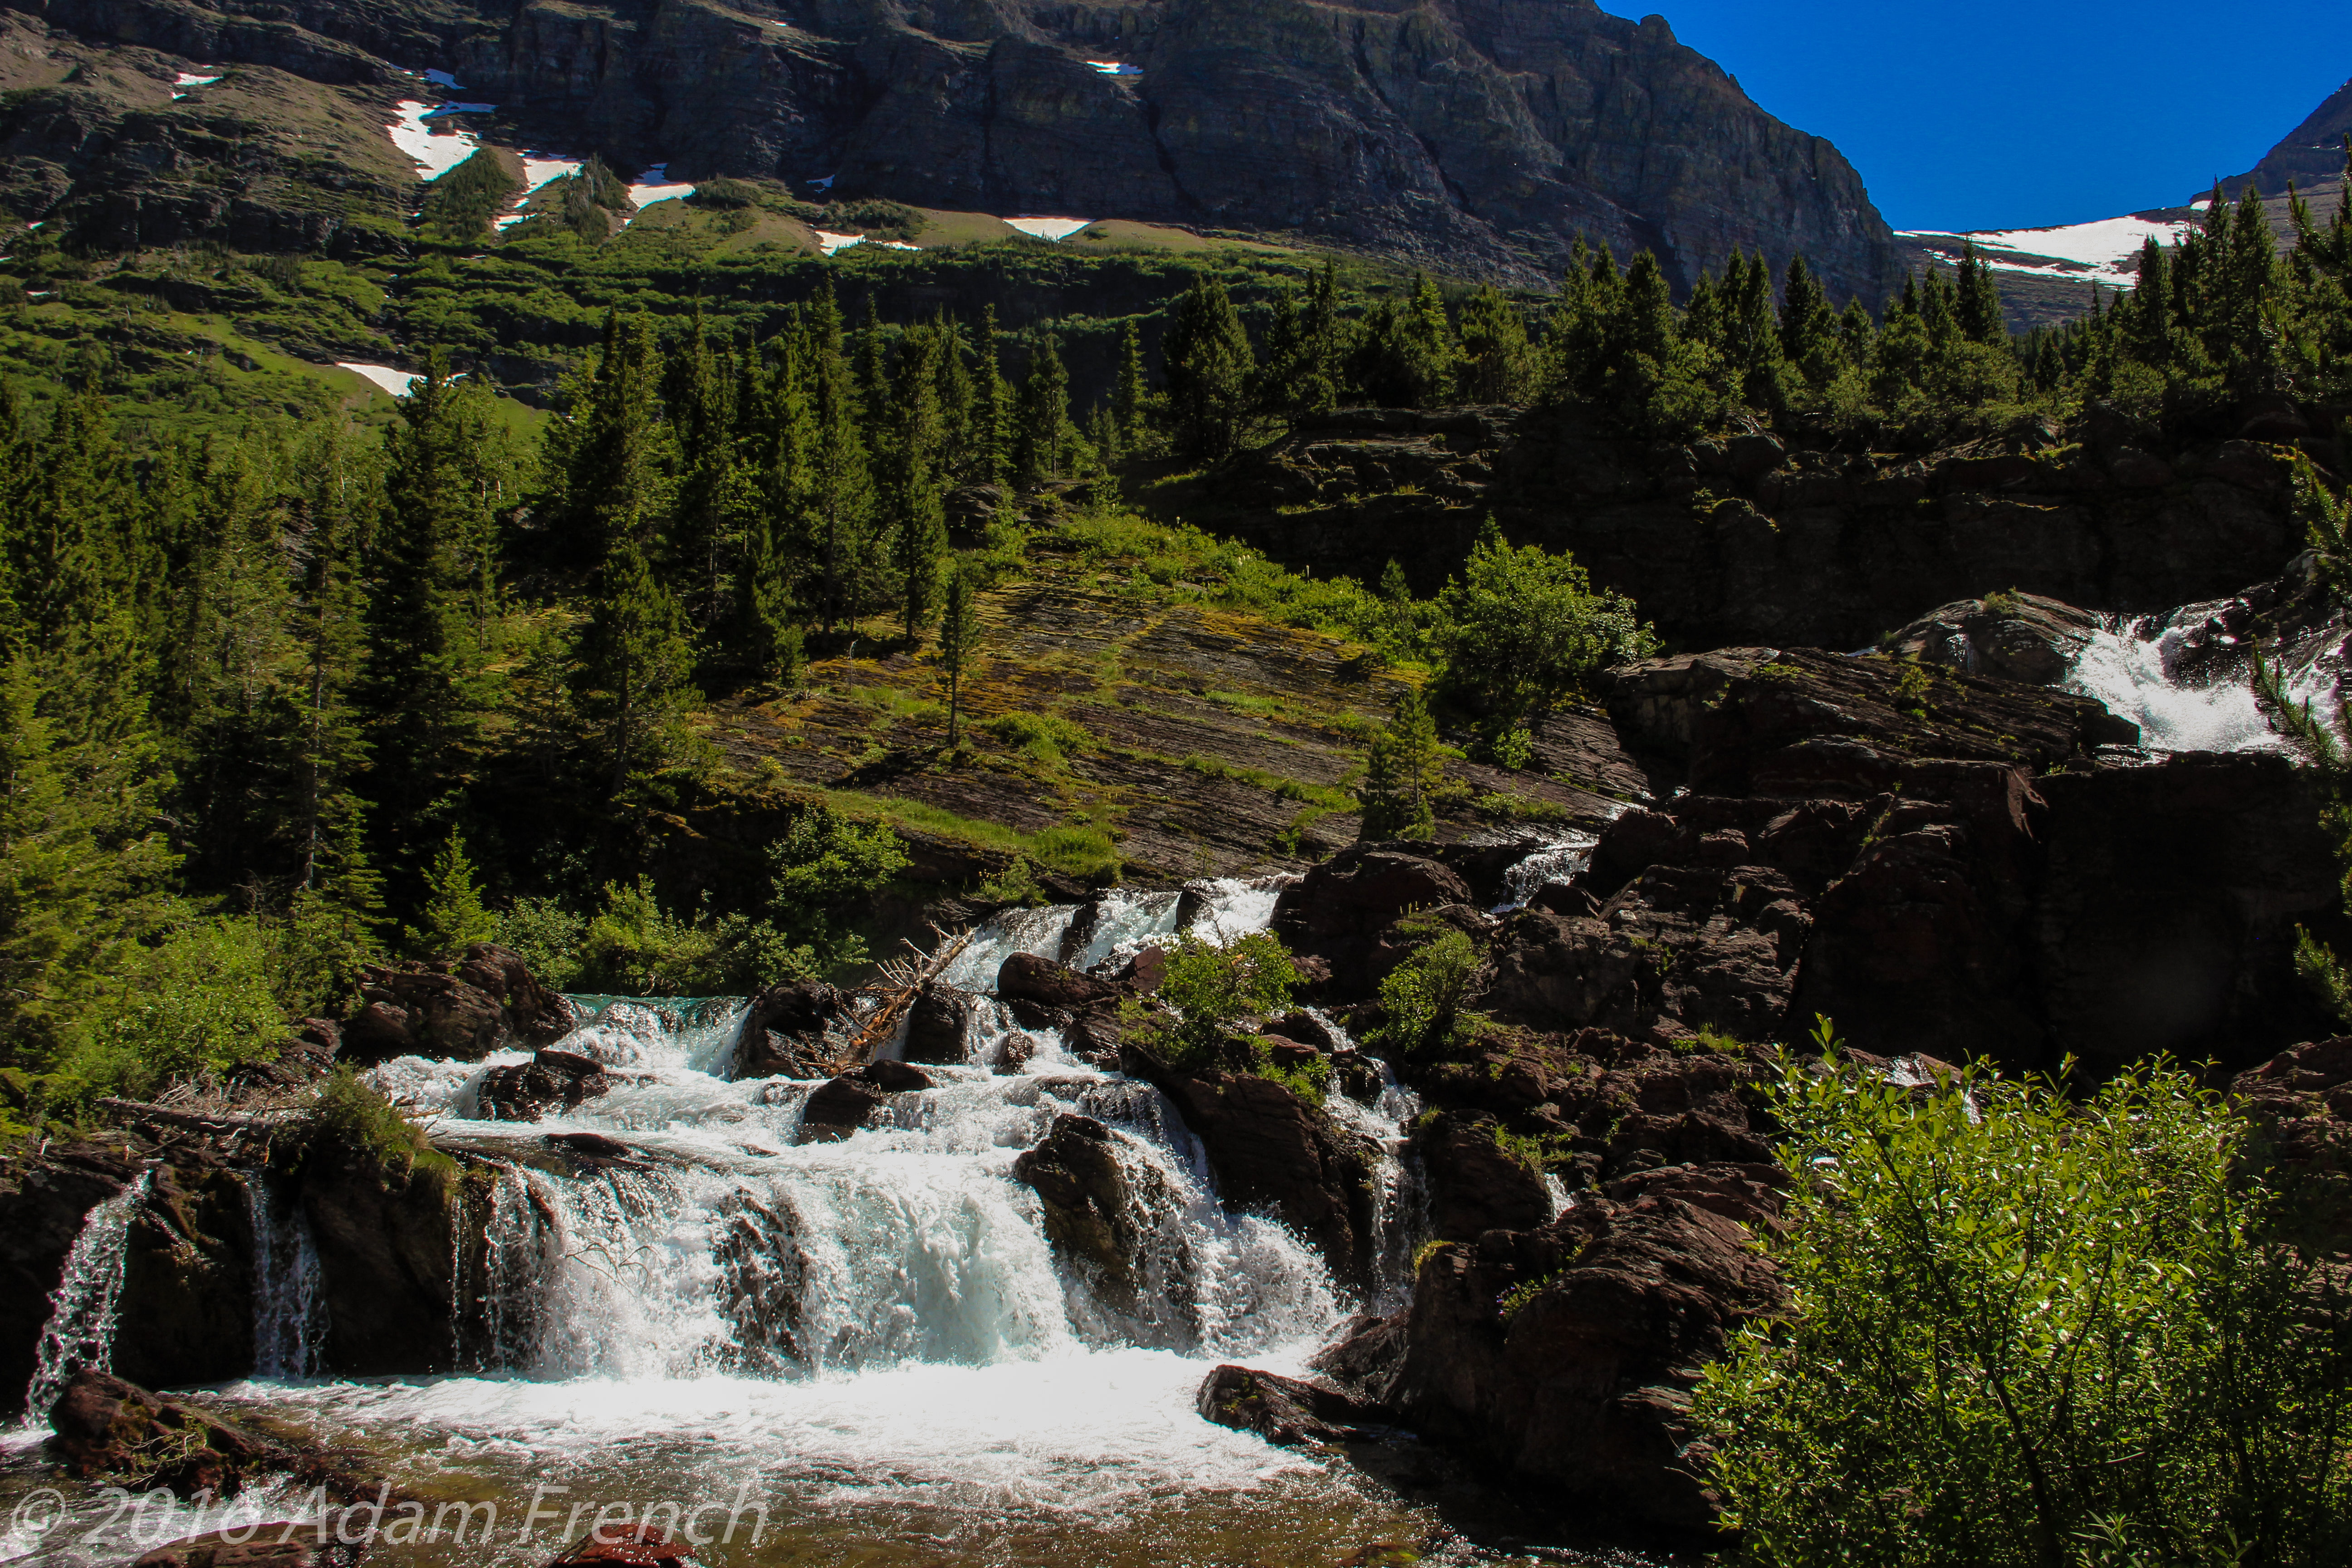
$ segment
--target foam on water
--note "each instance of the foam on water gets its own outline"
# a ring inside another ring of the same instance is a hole
[[[1202,1145],[1156,1089],[1069,1060],[1049,1030],[1020,1072],[990,1070],[1014,1022],[990,1000],[961,1065],[924,1065],[934,1088],[890,1096],[866,1125],[836,1142],[798,1142],[814,1080],[728,1079],[749,1006],[739,999],[674,1002],[573,997],[583,1019],[560,1047],[605,1063],[612,1090],[533,1124],[479,1120],[483,1077],[530,1058],[513,1051],[471,1065],[402,1058],[374,1070],[375,1083],[428,1121],[435,1143],[489,1164],[491,1180],[467,1187],[488,1245],[458,1258],[458,1375],[395,1381],[304,1380],[321,1334],[317,1249],[259,1178],[249,1188],[261,1249],[255,1310],[261,1373],[226,1395],[390,1454],[421,1484],[523,1486],[557,1472],[752,1478],[815,1508],[864,1502],[1092,1516],[1171,1496],[1259,1486],[1318,1467],[1199,1417],[1192,1398],[1208,1368],[1225,1360],[1293,1372],[1353,1306],[1313,1248],[1268,1218],[1224,1210]],[[1264,929],[1283,883],[1204,882],[1187,894],[1108,892],[1089,907],[1005,911],[971,933],[942,977],[983,991],[1015,951],[1112,965],[1175,934],[1180,914],[1213,942]],[[1133,1266],[1120,1279],[1054,1251],[1037,1194],[1013,1169],[1066,1111],[1102,1122],[1129,1193]],[[1332,1094],[1330,1114],[1383,1152],[1377,1183],[1382,1255],[1372,1302],[1401,1300],[1423,1222],[1419,1184],[1399,1157],[1418,1100],[1389,1078],[1370,1105]],[[111,1214],[95,1217],[60,1297],[60,1342],[98,1334],[121,1247]],[[574,1158],[548,1135],[589,1131],[626,1144],[627,1157]]]
[[[2174,677],[2182,633],[2168,627],[2146,639],[2115,628],[2095,633],[2068,676],[2064,689],[2099,699],[2113,713],[2140,724],[2143,747],[2157,752],[2278,752],[2289,749],[2256,700],[2249,670],[2242,669],[2201,685],[2180,684]],[[2293,700],[2313,701],[2315,710],[2332,717],[2335,682],[2330,672],[2316,665],[2289,681],[2288,691]]]

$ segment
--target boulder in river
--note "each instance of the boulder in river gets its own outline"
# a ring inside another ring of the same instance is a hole
[[[85,1369],[73,1376],[48,1412],[54,1450],[76,1474],[142,1489],[159,1487],[186,1499],[204,1491],[217,1499],[234,1498],[248,1480],[289,1474],[302,1488],[320,1487],[329,1500],[344,1504],[385,1496],[383,1479],[359,1467],[353,1455],[265,1435],[188,1399],[156,1394],[112,1374]]]
[[[806,1079],[829,1073],[835,1054],[827,1031],[850,1011],[851,998],[838,988],[819,981],[804,980],[772,987],[756,997],[743,1024],[734,1076],[740,1079],[782,1077]]]
[[[798,1141],[803,1143],[842,1141],[867,1123],[875,1110],[894,1094],[931,1089],[934,1079],[912,1064],[883,1059],[839,1075],[812,1093],[803,1109]]]
[[[574,1568],[578,1565],[601,1564],[620,1568],[696,1568],[690,1545],[651,1523],[614,1525],[593,1530],[551,1563],[548,1568]]]
[[[1910,658],[2034,685],[2053,686],[2062,682],[2104,624],[2100,616],[2036,594],[2003,593],[1943,605],[1895,632],[1883,644],[1896,658]]]
[[[612,1080],[598,1062],[569,1052],[542,1048],[529,1063],[496,1068],[486,1074],[477,1094],[485,1121],[538,1121],[551,1110],[569,1111],[611,1089]]]
[[[1137,1249],[1140,1235],[1135,1185],[1118,1156],[1116,1135],[1102,1123],[1086,1116],[1066,1112],[1056,1115],[1046,1136],[1015,1161],[1013,1178],[1032,1187],[1040,1196],[1048,1240],[1066,1255],[1087,1259],[1099,1268],[1106,1279],[1130,1291],[1139,1279]]]
[[[210,1532],[160,1545],[136,1559],[131,1568],[354,1568],[364,1554],[364,1546],[347,1545],[331,1537],[322,1543],[314,1526],[289,1521],[274,1521],[226,1531]]]
[[[577,1026],[577,1016],[568,1001],[540,984],[519,955],[491,944],[474,944],[458,959],[365,966],[359,984],[364,1006],[341,1027],[341,1054],[361,1062],[377,1062],[409,1054],[448,1059],[479,1060],[497,1050],[533,1048],[552,1044]]]
[[[905,1056],[910,1061],[952,1064],[965,1061],[982,1005],[982,999],[971,992],[933,980],[923,984],[908,1010]]]
[[[1212,1370],[1196,1394],[1196,1406],[1203,1418],[1225,1426],[1255,1432],[1277,1446],[1344,1443],[1376,1436],[1392,1424],[1387,1412],[1322,1382],[1281,1375],[1225,1363]]]

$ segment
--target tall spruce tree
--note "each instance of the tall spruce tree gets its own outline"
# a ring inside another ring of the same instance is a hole
[[[1255,360],[1245,331],[1223,284],[1205,272],[1199,272],[1178,304],[1163,349],[1175,438],[1181,449],[1190,456],[1213,461],[1228,455],[1238,447],[1249,401]]]
[[[961,562],[952,563],[947,571],[938,645],[939,665],[947,677],[949,690],[949,746],[951,751],[960,745],[962,677],[976,660],[981,635],[977,599],[979,587],[971,568]]]

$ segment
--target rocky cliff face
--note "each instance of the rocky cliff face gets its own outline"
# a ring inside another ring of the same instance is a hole
[[[2344,174],[2346,160],[2344,137],[2352,132],[2352,81],[2347,81],[2267,153],[2252,171],[2221,182],[2232,197],[2252,183],[2265,195],[2280,195],[2291,183],[2308,194],[2315,184],[2338,179]]]
[[[1342,5],[1313,0],[1158,0],[1113,7],[962,0],[911,7],[872,0],[722,6],[710,0],[529,0],[515,9],[358,0],[102,6],[82,0],[10,0],[10,8],[80,37],[383,90],[403,68],[446,68],[540,137],[602,154],[617,168],[666,162],[676,177],[760,176],[941,208],[1122,217],[1214,227],[1287,231],[1532,284],[1557,271],[1578,236],[1625,254],[1647,247],[1684,285],[1738,249],[1810,256],[1837,295],[1880,300],[1900,274],[1899,252],[1853,169],[1832,146],[1766,115],[1718,66],[1676,42],[1661,16],[1633,24],[1582,0],[1482,0]]]

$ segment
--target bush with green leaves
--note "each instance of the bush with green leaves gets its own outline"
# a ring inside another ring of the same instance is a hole
[[[1739,1562],[1775,1568],[1853,1563],[1997,1568],[2084,1563],[2286,1565],[2344,1563],[2352,1546],[2352,1302],[2334,1268],[2288,1244],[2288,1201],[2246,1174],[2245,1127],[2222,1100],[2168,1066],[2133,1069],[2079,1102],[2046,1084],[1974,1076],[1934,1089],[1900,1089],[1839,1058],[1833,1047],[1819,1065],[1787,1060],[1769,1094],[1792,1191],[1772,1253],[1790,1296],[1785,1317],[1748,1327],[1698,1389],[1693,1413],[1714,1446],[1706,1474],[1739,1533]]]
[[[1442,926],[1381,982],[1380,999],[1385,1019],[1366,1036],[1368,1043],[1391,1047],[1410,1054],[1441,1047],[1454,1040],[1466,1021],[1463,1007],[1484,958],[1464,931]]]
[[[286,1016],[272,984],[272,952],[267,931],[249,916],[191,921],[170,931],[154,945],[129,947],[119,955],[118,967],[96,985],[78,1044],[60,1063],[56,1075],[58,1100],[79,1100],[110,1093],[142,1098],[171,1079],[226,1070],[265,1055],[286,1037]]]
[[[1180,1015],[1164,1031],[1165,1053],[1172,1066],[1203,1066],[1213,1062],[1236,1026],[1245,1020],[1265,1016],[1286,1007],[1299,974],[1280,939],[1266,931],[1251,932],[1221,946],[1188,931],[1167,954],[1167,967],[1158,995]]]
[[[1589,690],[1601,671],[1646,657],[1659,646],[1653,631],[1638,620],[1634,603],[1613,592],[1593,592],[1586,571],[1570,556],[1531,546],[1511,547],[1490,518],[1465,563],[1463,577],[1442,593],[1436,637],[1445,656],[1447,690],[1467,705],[1491,717],[1496,734],[1514,729],[1573,695]]]

